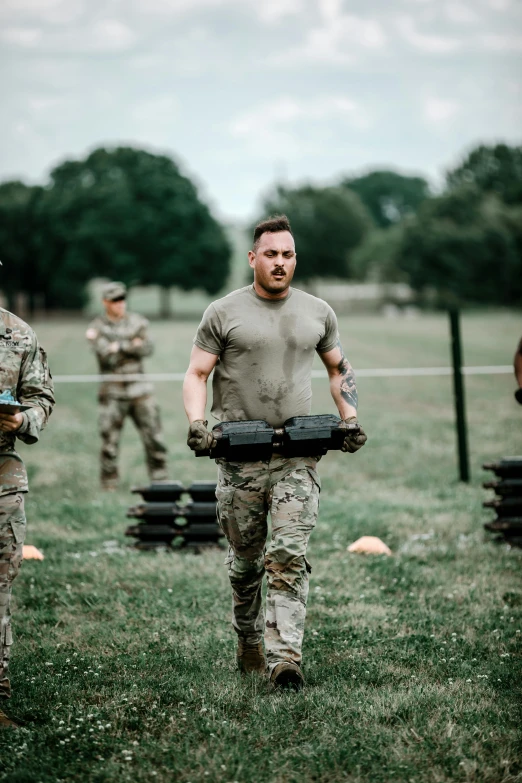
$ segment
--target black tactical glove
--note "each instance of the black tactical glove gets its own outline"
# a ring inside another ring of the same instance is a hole
[[[213,448],[216,444],[216,440],[212,434],[207,429],[208,422],[203,420],[196,420],[190,424],[188,433],[187,444],[193,451],[204,451]]]
[[[517,389],[514,394],[515,398],[519,404],[522,404],[522,387],[518,389]]]
[[[353,453],[360,449],[367,441],[367,436],[361,426],[359,424],[359,430],[358,434],[349,433],[345,437],[341,450],[344,452],[348,452]],[[357,418],[354,416],[348,418],[343,421],[344,424],[354,423],[358,425]]]

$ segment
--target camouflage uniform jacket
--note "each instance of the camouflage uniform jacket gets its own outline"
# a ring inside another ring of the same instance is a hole
[[[40,346],[33,330],[23,320],[0,307],[0,391],[9,390],[18,401],[31,406],[32,409],[22,412],[23,422],[19,430],[14,433],[0,432],[0,496],[15,492],[28,492],[27,474],[22,460],[15,450],[16,437],[29,445],[38,441],[40,432],[44,427],[55,404],[53,385],[47,362],[46,354]]]
[[[134,399],[152,394],[153,390],[152,384],[144,381],[123,381],[125,375],[143,373],[142,358],[153,353],[153,344],[148,335],[148,320],[142,316],[134,313],[127,313],[122,319],[116,322],[112,321],[105,316],[100,316],[94,319],[89,326],[86,335],[96,354],[101,374],[113,374],[122,376],[122,381],[108,381],[101,384],[100,391],[100,399]],[[131,344],[135,338],[140,338],[143,342],[138,346]]]

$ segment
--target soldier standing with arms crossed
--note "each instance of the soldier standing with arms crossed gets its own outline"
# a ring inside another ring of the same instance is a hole
[[[23,555],[23,544],[26,532],[26,521],[24,509],[24,496],[28,489],[27,474],[23,463],[15,448],[16,437],[27,444],[36,444],[55,403],[52,382],[45,353],[38,343],[35,333],[24,321],[0,307],[0,392],[7,392],[25,406],[29,406],[26,410],[13,413],[0,412],[0,699],[8,698],[11,693],[8,671],[9,658],[12,642],[10,604],[12,583],[19,571]],[[16,726],[0,709],[0,726]]]
[[[144,445],[149,476],[152,481],[167,480],[166,457],[167,452],[162,433],[159,408],[154,396],[152,383],[142,380],[125,380],[126,375],[143,374],[142,358],[153,354],[153,344],[148,335],[148,321],[143,316],[126,311],[126,286],[120,282],[112,282],[103,287],[103,302],[105,314],[94,319],[87,330],[86,335],[96,354],[101,374],[120,375],[122,380],[110,380],[102,382],[99,392],[99,429],[102,440],[101,457],[101,485],[104,490],[113,490],[117,487],[119,476],[117,463],[121,434],[125,418],[130,416],[139,432]]]
[[[209,305],[198,329],[184,383],[184,403],[189,422],[188,446],[195,451],[211,448],[214,440],[205,420],[208,375],[214,370],[212,414],[220,421],[265,419],[272,427],[281,427],[286,419],[311,413],[311,372],[314,353],[318,352],[328,372],[331,394],[345,423],[357,421],[357,395],[354,373],[341,348],[335,314],[326,302],[290,286],[296,265],[295,242],[286,216],[277,216],[256,226],[253,248],[248,255],[255,282]],[[217,495],[219,519],[230,545],[229,574],[233,592],[233,624],[238,637],[237,665],[242,673],[269,671],[273,686],[302,688],[301,655],[310,567],[306,558],[308,540],[317,520],[320,480],[316,470],[318,457],[287,458],[274,453],[269,461],[233,463],[219,458]],[[342,451],[356,452],[367,440],[362,427],[359,434],[346,436]],[[267,575],[266,624],[262,607],[261,586],[265,570]],[[268,510],[272,521],[272,537],[266,549]],[[261,642],[264,634],[266,656]]]

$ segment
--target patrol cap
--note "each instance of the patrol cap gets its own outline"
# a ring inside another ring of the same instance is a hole
[[[113,281],[104,285],[102,289],[102,298],[109,301],[114,301],[120,299],[125,298],[127,294],[127,288],[125,284],[121,282],[117,281]]]

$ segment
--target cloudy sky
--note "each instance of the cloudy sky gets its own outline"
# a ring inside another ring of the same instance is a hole
[[[199,186],[217,214],[227,218],[247,218],[255,212],[261,195],[276,180],[330,182],[340,175],[383,166],[424,173],[434,181],[475,142],[501,140],[520,143],[522,136],[522,0],[0,0],[0,52],[2,65],[0,179],[17,177],[31,182],[40,181],[54,164],[66,157],[79,157],[100,144],[131,143],[174,155]]]

